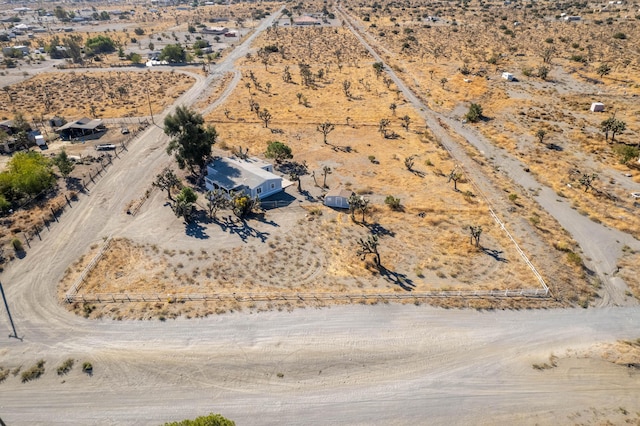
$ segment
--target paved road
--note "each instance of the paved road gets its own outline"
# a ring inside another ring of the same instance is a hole
[[[617,261],[622,254],[622,247],[626,245],[636,250],[640,250],[640,242],[630,235],[594,222],[572,209],[570,203],[561,199],[552,189],[537,182],[531,174],[524,171],[526,165],[503,149],[497,148],[469,126],[465,126],[460,122],[430,110],[413,92],[393,70],[387,67],[386,72],[406,98],[422,116],[431,130],[438,136],[441,143],[463,167],[483,193],[493,203],[495,199],[494,195],[497,191],[476,164],[468,158],[464,150],[448,133],[439,122],[443,122],[456,133],[461,135],[481,153],[486,161],[497,166],[515,182],[524,188],[538,190],[535,197],[540,206],[554,217],[571,235],[582,249],[586,263],[596,272],[603,284],[602,298],[597,302],[601,305],[613,305],[617,306],[634,305],[638,303],[635,299],[627,297],[625,293],[628,289],[623,280],[615,276]],[[348,26],[377,61],[384,62],[365,37],[367,32],[347,18]],[[339,12],[344,16],[349,16],[339,7]]]
[[[587,351],[596,343],[636,337],[640,323],[640,310],[633,308],[582,310],[480,312],[438,309],[424,306],[353,306],[263,313],[256,315],[236,313],[199,320],[151,321],[89,321],[71,314],[56,303],[55,286],[67,266],[91,245],[114,232],[134,226],[123,210],[148,187],[155,170],[167,162],[162,131],[151,127],[81,201],[27,255],[0,275],[9,299],[21,340],[1,338],[0,366],[26,368],[41,357],[47,361],[47,374],[35,382],[24,384],[11,375],[0,387],[0,416],[8,425],[35,424],[155,424],[218,411],[242,424],[313,424],[476,423],[556,424],[583,407],[637,409],[640,380],[636,372],[594,360],[561,359],[557,368],[543,373],[530,368],[532,364],[546,361],[551,353],[570,356],[569,350]],[[67,357],[94,363],[94,375],[88,378],[76,366],[68,376],[59,377],[52,371]],[[207,88],[204,81],[185,94],[178,103],[193,103],[198,92]],[[1,312],[0,330],[9,330],[7,317]]]

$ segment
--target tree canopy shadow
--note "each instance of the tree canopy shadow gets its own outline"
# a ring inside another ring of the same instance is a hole
[[[83,184],[81,179],[76,177],[68,177],[65,182],[66,187],[69,191],[70,190],[76,191],[82,193],[86,193],[86,190]]]
[[[261,232],[250,226],[246,220],[242,219],[235,219],[231,214],[216,221],[223,231],[224,232],[228,232],[232,235],[237,235],[245,244],[249,238],[255,238],[260,239],[260,241],[264,243],[270,234],[266,232]]]
[[[209,237],[206,232],[206,227],[201,224],[203,222],[208,223],[209,219],[205,212],[201,211],[198,211],[192,215],[192,220],[185,222],[185,234],[188,236],[199,239],[208,239]]]
[[[395,232],[386,228],[378,223],[370,223],[372,224],[363,223],[362,225],[369,229],[369,230],[373,235],[394,237],[396,234]]]
[[[484,253],[492,257],[497,261],[505,263],[509,263],[509,261],[504,257],[501,255],[505,252],[499,250],[486,248],[487,247],[482,247],[481,249],[483,253]]]
[[[389,270],[380,264],[379,269],[380,275],[386,280],[400,287],[406,291],[413,291],[415,285],[412,280],[408,278],[405,274]]]

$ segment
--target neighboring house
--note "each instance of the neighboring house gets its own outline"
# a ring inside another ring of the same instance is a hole
[[[295,18],[294,21],[294,25],[302,26],[313,25],[321,25],[321,21],[310,16],[301,16],[303,17]]]
[[[337,188],[329,191],[325,194],[324,201],[324,205],[330,207],[349,209],[349,199],[354,193],[348,190]]]
[[[92,119],[84,117],[78,120],[64,124],[64,125],[56,129],[55,131],[60,134],[61,139],[65,140],[69,140],[78,138],[82,138],[98,134],[106,130],[105,127],[100,119]]]
[[[508,81],[513,81],[514,79],[514,75],[508,72],[503,72],[502,74],[502,78]]]
[[[23,56],[25,55],[29,55],[29,49],[27,46],[19,45],[20,46],[7,47],[3,47],[2,50],[3,55],[6,56],[12,55],[14,51],[17,51],[21,52]]]
[[[202,33],[207,34],[217,35],[221,35],[226,33],[230,30],[229,29],[225,27],[206,27],[202,29]]]
[[[599,102],[596,102],[591,104],[590,111],[595,112],[603,112],[605,108],[605,106],[604,104]]]
[[[222,189],[228,192],[232,191],[237,192],[243,191],[252,198],[256,197],[263,199],[283,190],[283,178],[273,173],[273,165],[262,161],[256,158],[249,158],[245,160],[234,158],[224,158],[216,157],[207,166],[207,175],[205,179],[206,190]]]

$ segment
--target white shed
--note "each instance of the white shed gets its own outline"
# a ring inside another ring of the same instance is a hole
[[[503,72],[502,74],[502,78],[508,81],[513,81],[514,79],[514,75],[508,72]]]
[[[595,102],[591,104],[590,111],[595,112],[600,112],[604,111],[605,107],[603,103],[597,102]]]
[[[331,207],[347,209],[349,208],[349,199],[353,194],[353,192],[348,190],[337,188],[339,189],[334,189],[327,192],[324,198],[324,205]]]
[[[43,136],[41,135],[36,135],[35,138],[35,142],[37,146],[46,146],[46,142]]]

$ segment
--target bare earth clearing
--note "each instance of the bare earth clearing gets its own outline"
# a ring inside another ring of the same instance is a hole
[[[155,424],[217,411],[241,424],[423,424],[480,424],[637,423],[640,419],[637,337],[640,315],[637,306],[593,309],[454,310],[374,301],[379,306],[329,306],[324,302],[187,302],[173,298],[175,293],[228,292],[274,294],[367,292],[408,294],[429,289],[489,289],[538,284],[512,243],[488,214],[492,206],[544,276],[558,300],[546,303],[589,306],[597,292],[585,269],[567,261],[567,252],[579,251],[573,239],[527,195],[513,203],[503,199],[517,188],[468,147],[472,164],[461,165],[470,174],[458,182],[461,192],[454,191],[446,176],[456,164],[439,142],[444,127],[432,132],[426,129],[420,112],[373,74],[373,60],[345,29],[335,29],[347,47],[342,71],[333,52],[319,43],[317,51],[295,33],[266,34],[255,45],[265,46],[282,36],[291,57],[265,64],[245,57],[247,46],[240,46],[205,79],[199,80],[175,102],[190,105],[209,97],[210,83],[231,74],[236,59],[244,79],[230,95],[226,88],[207,117],[220,131],[220,148],[243,145],[259,156],[269,140],[280,140],[292,146],[296,161],[305,160],[314,176],[303,176],[303,195],[290,186],[288,204],[242,224],[222,211],[215,222],[202,216],[191,226],[174,217],[163,193],[151,190],[135,217],[124,213],[150,188],[153,177],[170,161],[163,149],[168,140],[159,127],[149,126],[104,174],[27,253],[0,274],[21,339],[9,339],[0,349],[0,416],[8,424]],[[79,294],[142,292],[161,296],[154,302],[60,305],[63,293],[109,237],[110,248],[91,273]],[[374,206],[363,224],[316,201],[323,191],[322,167],[331,167],[327,187],[343,186],[370,197]],[[380,234],[385,276],[355,256],[355,242],[372,229]],[[296,67],[303,57],[315,71],[327,68],[316,89],[302,87]],[[249,96],[274,114],[268,129],[249,109]],[[46,361],[42,378],[22,384],[19,376],[40,359]],[[469,224],[483,225],[482,252],[469,244]],[[315,126],[326,119],[337,124],[325,145]],[[397,139],[386,139],[377,131],[380,118],[389,118]],[[382,201],[390,193],[401,198],[404,211],[391,212]],[[77,361],[68,374],[57,376],[54,370],[70,357]],[[462,298],[464,305],[487,307],[500,302]],[[621,261],[633,266],[638,255],[629,247]],[[295,82],[282,83],[283,66],[290,65]],[[308,36],[324,33],[328,41],[333,29],[304,29]],[[415,171],[408,171],[403,160],[415,154]],[[84,361],[94,364],[92,376],[80,372]],[[351,81],[351,100],[342,92],[344,80]],[[6,315],[0,315],[0,329],[10,330]],[[407,114],[411,124],[405,129],[398,118]],[[261,84],[261,91],[248,76],[250,70]],[[264,21],[256,33],[264,30],[275,16]],[[635,277],[632,266],[621,271]],[[163,320],[135,321],[128,318]]]

